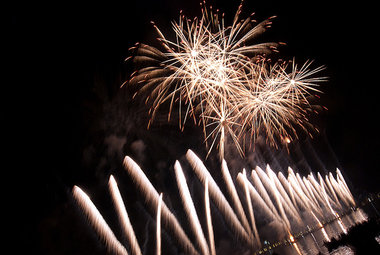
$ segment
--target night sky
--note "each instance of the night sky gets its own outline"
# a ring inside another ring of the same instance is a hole
[[[175,124],[159,124],[146,132],[147,109],[143,104],[131,101],[132,92],[118,87],[126,80],[132,69],[124,60],[129,55],[128,48],[139,42],[157,45],[155,32],[149,21],[154,20],[165,34],[171,34],[170,21],[177,18],[181,9],[189,18],[200,14],[198,1],[151,0],[141,1],[130,0],[116,4],[107,2],[91,3],[87,5],[66,2],[43,4],[30,3],[25,5],[15,3],[9,10],[10,17],[6,33],[7,53],[10,57],[6,70],[10,79],[4,86],[8,92],[4,97],[5,122],[11,136],[5,133],[11,166],[3,170],[12,174],[17,195],[12,198],[8,211],[18,218],[13,238],[30,254],[85,254],[84,250],[93,254],[102,254],[102,248],[87,246],[93,239],[77,237],[85,230],[74,230],[81,220],[73,209],[70,194],[71,187],[75,184],[87,187],[90,191],[111,173],[120,170],[122,157],[127,154],[133,156],[146,169],[161,158],[161,168],[173,166],[175,157],[181,157],[188,147],[203,153],[199,130],[188,128],[181,134]],[[280,41],[288,44],[279,50],[286,57],[295,57],[300,62],[314,58],[316,65],[326,65],[327,69],[322,73],[330,78],[321,88],[325,93],[321,95],[321,103],[329,109],[319,117],[322,132],[329,142],[345,174],[349,179],[358,195],[379,191],[379,137],[378,70],[379,64],[377,6],[371,6],[376,2],[364,1],[348,1],[341,5],[325,0],[316,2],[258,1],[245,1],[242,18],[255,11],[257,21],[276,15],[273,25],[264,37],[274,41]],[[239,1],[211,1],[212,5],[226,13],[226,23],[230,24]]]

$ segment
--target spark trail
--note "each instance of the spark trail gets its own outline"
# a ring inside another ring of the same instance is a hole
[[[126,236],[128,240],[129,245],[131,248],[132,254],[137,255],[142,255],[140,248],[131,223],[127,212],[122,198],[116,182],[115,178],[111,175],[109,179],[109,187],[117,213],[119,217],[120,224],[124,232],[124,236]]]
[[[96,207],[92,202],[88,195],[83,192],[84,191],[77,186],[73,186],[73,196],[88,218],[89,221],[95,230],[99,237],[104,240],[108,249],[116,254],[124,255],[128,255],[128,253],[124,246],[119,242],[110,228]]]
[[[366,216],[360,209],[352,210],[355,206],[355,202],[341,173],[337,170],[336,179],[332,173],[328,173],[325,179],[333,183],[328,188],[319,172],[317,175],[320,182],[317,182],[312,174],[302,178],[290,168],[287,179],[280,171],[277,176],[268,164],[265,172],[258,167],[248,175],[244,169],[233,178],[230,173],[226,161],[222,161],[223,180],[226,186],[226,190],[231,200],[231,205],[212,176],[203,163],[192,150],[188,150],[186,158],[195,174],[204,188],[204,214],[194,202],[194,196],[189,189],[183,169],[179,161],[175,161],[174,170],[178,189],[184,212],[187,217],[185,222],[181,222],[172,211],[178,211],[180,208],[169,208],[162,199],[163,193],[158,193],[139,166],[128,155],[124,160],[124,166],[127,172],[145,198],[146,204],[151,208],[152,214],[156,214],[156,254],[162,254],[163,248],[161,234],[169,235],[177,240],[178,247],[187,254],[215,255],[218,250],[215,246],[219,241],[214,234],[212,214],[211,209],[217,210],[225,225],[238,238],[240,251],[255,252],[264,247],[263,240],[288,233],[292,245],[298,253],[299,248],[296,242],[297,232],[311,231],[307,224],[313,226],[314,231],[320,231],[324,240],[330,240],[333,235],[329,232],[333,226],[325,227],[325,223],[333,221],[336,226],[333,230],[339,233],[346,233],[349,227],[366,220]],[[109,187],[116,211],[120,221],[120,226],[126,236],[127,246],[120,242],[90,199],[78,186],[73,187],[73,196],[89,220],[90,224],[105,243],[109,250],[117,254],[128,254],[126,246],[132,254],[142,254],[146,252],[141,249],[135,235],[119,190],[115,178],[111,175],[109,179]],[[271,237],[259,232],[268,228],[271,232]],[[191,231],[193,238],[189,238],[184,229]],[[208,233],[208,243],[206,237],[204,233]],[[211,201],[216,206],[210,207]],[[256,220],[261,220],[258,226]],[[349,212],[349,216],[342,216]],[[268,223],[262,226],[263,221]],[[334,199],[334,194],[339,194]]]

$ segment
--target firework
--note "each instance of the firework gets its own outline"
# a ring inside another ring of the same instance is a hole
[[[166,38],[156,25],[155,25],[163,50],[144,44],[135,45],[133,59],[134,63],[141,68],[131,75],[128,86],[137,87],[138,93],[146,95],[146,101],[151,103],[149,127],[154,119],[161,105],[165,103],[169,105],[168,121],[177,103],[179,124],[182,130],[189,117],[202,126],[206,143],[210,151],[215,147],[219,147],[219,157],[224,158],[224,147],[227,137],[232,140],[240,154],[244,153],[245,139],[249,138],[251,144],[260,135],[265,135],[269,144],[276,145],[279,139],[289,141],[297,137],[296,126],[308,132],[310,125],[307,118],[307,109],[311,108],[308,97],[319,91],[316,87],[324,78],[314,76],[324,68],[310,69],[311,61],[307,62],[299,68],[294,60],[289,62],[279,61],[271,63],[267,56],[276,51],[280,43],[271,42],[254,44],[255,39],[271,26],[273,17],[258,23],[251,16],[239,22],[242,5],[241,3],[234,17],[232,26],[225,26],[224,14],[214,13],[203,5],[201,18],[189,19],[181,14],[178,22],[172,22],[176,39],[172,41]]]
[[[346,233],[349,227],[366,220],[366,216],[359,210],[352,210],[355,204],[342,175],[338,169],[336,177],[331,173],[327,174],[325,179],[331,181],[331,191],[324,179],[318,172],[319,184],[312,174],[302,178],[289,167],[288,179],[280,172],[276,175],[268,165],[265,172],[257,166],[248,176],[244,168],[236,177],[232,178],[225,161],[222,162],[223,178],[226,185],[226,190],[232,201],[232,206],[226,198],[218,185],[202,162],[193,152],[189,150],[186,157],[196,175],[203,185],[204,189],[204,214],[194,202],[195,198],[188,186],[185,174],[179,161],[175,162],[174,169],[177,185],[184,211],[187,217],[185,222],[180,222],[171,211],[178,212],[179,208],[169,208],[162,199],[163,193],[158,193],[139,166],[130,157],[125,157],[124,164],[126,170],[144,196],[146,202],[151,208],[151,212],[156,215],[156,254],[163,254],[161,233],[174,237],[178,246],[187,254],[215,255],[218,250],[214,245],[220,243],[219,232],[215,237],[212,221],[212,210],[218,210],[218,218],[222,218],[231,232],[238,236],[240,253],[262,251],[266,249],[264,240],[269,238],[265,234],[259,232],[268,228],[272,230],[270,238],[288,238],[298,253],[297,239],[302,234],[320,231],[321,237],[325,240],[329,240],[337,234]],[[74,186],[73,195],[98,235],[104,240],[109,250],[117,254],[127,254],[127,247],[134,255],[146,253],[145,246],[143,251],[137,241],[119,190],[115,178],[110,175],[109,184],[110,193],[122,228],[126,237],[126,246],[120,242],[90,199],[79,187]],[[194,238],[190,239],[184,230],[191,231]],[[325,228],[327,221],[331,222],[333,218],[335,226],[330,224]],[[205,235],[206,231],[208,235],[208,243]],[[268,223],[262,227],[263,221]],[[343,217],[346,212],[350,215]],[[258,218],[261,222],[256,225]],[[335,199],[333,194],[337,194]]]
[[[132,254],[136,255],[140,255],[142,254],[136,237],[131,223],[127,212],[121,195],[116,182],[115,178],[111,175],[109,179],[109,187],[114,203],[115,208],[116,208],[120,223],[124,232],[124,234],[127,238],[132,251]]]
[[[210,250],[211,255],[216,255],[215,246],[213,229],[211,215],[210,202],[208,188],[208,180],[206,177],[205,184],[205,196],[204,201],[205,199],[205,211],[207,223],[207,227],[209,236]]]
[[[91,200],[78,186],[73,186],[73,196],[76,200],[81,208],[88,218],[89,221],[95,230],[98,235],[104,240],[107,245],[108,249],[115,254],[122,255],[128,255],[128,253],[124,246],[119,242],[114,234],[98,210]]]
[[[216,205],[220,211],[228,220],[228,222],[237,235],[241,237],[245,241],[248,243],[251,243],[251,239],[247,233],[239,220],[225,197],[207,169],[204,165],[202,161],[197,157],[195,153],[190,150],[187,151],[186,157],[193,169],[196,174],[201,181],[202,182],[208,181],[208,186],[211,198],[216,201]]]
[[[161,216],[162,196],[162,192],[159,197],[158,206],[157,205],[156,223],[156,255],[161,255]]]
[[[248,206],[251,223],[252,229],[253,229],[256,236],[255,238],[257,242],[259,247],[261,246],[259,238],[257,233],[255,221],[253,209],[251,199],[251,195],[250,197],[248,186],[249,188],[249,184],[246,178],[245,168],[244,170],[243,168],[243,173],[239,173],[238,178],[242,176],[245,178],[242,178],[244,183],[244,188],[247,202]]]
[[[176,235],[180,243],[189,254],[198,254],[195,248],[182,228],[177,219],[171,212],[164,202],[162,200],[162,196],[160,199],[160,196],[149,180],[141,169],[131,158],[127,156],[124,160],[124,165],[126,169],[142,192],[148,202],[151,206],[159,209],[160,215],[160,222],[162,218],[171,228],[172,232]],[[157,205],[162,204],[159,206]]]
[[[196,237],[199,246],[202,252],[202,254],[209,255],[209,251],[206,239],[205,238],[197,214],[190,192],[188,188],[184,174],[180,165],[177,160],[174,167],[175,168],[175,172],[179,190],[183,203],[185,210],[194,234]]]
[[[239,197],[229,170],[227,164],[225,160],[223,160],[222,163],[222,171],[223,177],[227,187],[227,190],[233,202],[234,207],[237,213],[238,214],[243,225],[250,235],[252,235],[246,215],[245,215],[243,207],[240,201]]]

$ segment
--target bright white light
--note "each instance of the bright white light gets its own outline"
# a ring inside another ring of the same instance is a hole
[[[198,54],[198,52],[194,50],[191,50],[191,55],[192,57],[196,57]]]

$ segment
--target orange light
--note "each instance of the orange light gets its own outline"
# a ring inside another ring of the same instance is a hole
[[[290,240],[293,244],[295,241],[295,240],[293,236],[293,235],[290,234]]]

